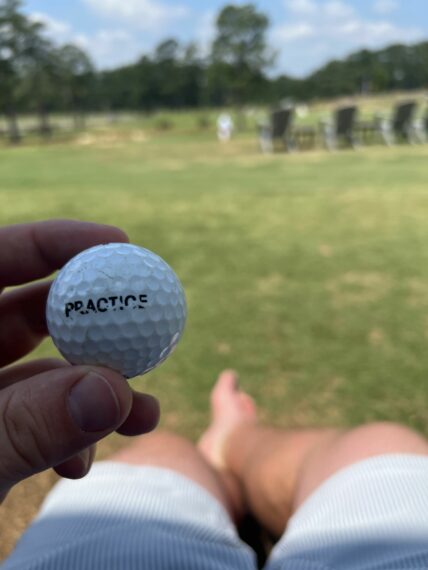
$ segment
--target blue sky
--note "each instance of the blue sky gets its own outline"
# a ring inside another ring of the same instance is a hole
[[[260,0],[255,2],[258,8],[268,14],[271,20],[270,43],[279,52],[274,72],[282,72],[297,76],[303,76],[333,57],[341,57],[360,47],[378,48],[394,42],[411,43],[428,38],[428,0]],[[176,37],[184,42],[195,41],[207,52],[214,33],[215,15],[226,2],[219,0],[109,0],[70,0],[66,2],[55,0],[27,0],[24,4],[27,12],[37,19],[46,23],[49,35],[59,43],[73,41],[85,48],[99,67],[108,68],[133,61],[143,53],[149,53],[157,43],[166,37]]]

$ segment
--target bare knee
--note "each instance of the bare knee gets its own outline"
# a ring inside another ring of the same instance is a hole
[[[331,474],[340,469],[366,459],[382,455],[391,454],[428,454],[428,445],[426,439],[408,427],[393,422],[375,422],[355,428],[338,436],[329,444],[328,448],[323,450],[322,459],[318,454],[318,459],[323,461],[322,470],[326,470]]]
[[[335,434],[332,438],[323,442],[312,450],[304,463],[301,475],[301,479],[296,496],[295,508],[299,506],[306,498],[311,493],[328,478],[340,470],[367,459],[383,455],[394,454],[407,454],[428,455],[428,443],[425,438],[410,428],[397,423],[387,422],[377,422],[364,425],[345,432]]]
[[[194,447],[191,442],[182,437],[171,432],[161,430],[157,430],[149,434],[136,438],[127,446],[115,453],[109,460],[112,461],[141,465],[147,464],[169,462],[170,458],[186,456],[194,454]]]
[[[362,458],[385,454],[405,453],[428,454],[428,444],[426,439],[415,431],[408,427],[397,423],[389,422],[375,422],[358,427],[343,435],[339,447],[347,450],[350,455],[355,455],[357,460],[360,455]]]

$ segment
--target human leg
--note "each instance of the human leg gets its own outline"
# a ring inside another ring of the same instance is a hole
[[[49,568],[75,568],[85,569],[141,567],[161,569],[212,570],[222,567],[226,570],[252,569],[256,567],[254,552],[240,541],[232,519],[241,508],[233,481],[219,475],[190,442],[173,434],[159,432],[136,440],[127,448],[113,455],[108,461],[96,463],[88,477],[78,482],[63,481],[50,494],[38,518],[23,538],[4,568],[42,570]]]
[[[249,396],[239,389],[237,375],[232,371],[226,371],[220,375],[211,397],[212,422],[199,441],[199,448],[211,464],[221,473],[230,473],[240,482],[245,501],[253,514],[270,532],[279,535],[283,532],[287,521],[293,510],[293,501],[300,468],[306,454],[317,444],[335,437],[336,430],[303,430],[296,432],[280,430],[259,425],[255,404]]]
[[[213,496],[218,501],[234,520],[238,518],[242,510],[241,497],[239,486],[225,478],[208,463],[191,442],[173,433],[158,431],[136,439],[133,443],[119,451],[108,459],[112,462],[143,467],[155,467],[172,470],[195,482]]]
[[[214,421],[199,442],[209,460],[220,469],[228,469],[240,480],[245,497],[252,511],[271,532],[278,536],[286,531],[273,550],[268,566],[269,570],[292,568],[298,570],[316,570],[330,568],[388,570],[392,568],[427,569],[428,563],[428,443],[423,437],[406,427],[389,423],[375,423],[347,431],[329,430],[307,430],[299,431],[277,430],[260,426],[239,402],[244,397],[237,387],[236,378],[220,379],[214,392],[222,392],[214,400]],[[228,405],[215,406],[217,400],[229,400]],[[234,407],[234,414],[225,411]]]
[[[272,532],[279,534],[283,532],[289,518],[320,485],[330,477],[342,469],[371,457],[388,454],[411,454],[428,455],[428,444],[423,437],[409,429],[395,424],[371,424],[345,432],[333,430],[306,430],[294,432],[244,425],[234,431],[227,443],[226,451],[227,463],[230,469],[241,481],[249,504],[257,515]]]
[[[298,430],[283,430],[261,426],[257,423],[255,408],[250,398],[238,388],[236,375],[232,372],[226,372],[220,378],[213,392],[212,404],[213,412],[213,422],[201,439],[199,445],[207,458],[220,471],[229,471],[240,481],[246,500],[251,510],[272,533],[279,535],[283,532],[290,517],[321,484],[340,470],[369,458],[387,454],[413,454],[428,456],[428,444],[425,438],[408,428],[393,423],[376,423],[345,431],[330,429]]]

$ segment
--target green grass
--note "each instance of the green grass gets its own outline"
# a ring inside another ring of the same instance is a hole
[[[217,144],[210,133],[189,134],[172,132],[156,135],[148,131],[136,138],[120,131],[107,131],[79,143],[0,150],[0,224],[7,224],[57,217],[70,217],[122,226],[133,241],[157,252],[173,266],[185,285],[189,306],[189,320],[184,339],[177,352],[160,369],[134,382],[135,387],[159,395],[164,413],[164,424],[194,438],[207,420],[208,394],[218,372],[227,366],[239,369],[243,387],[253,394],[263,410],[263,418],[281,425],[306,426],[314,424],[344,426],[372,420],[400,420],[428,434],[427,396],[428,392],[428,192],[427,183],[428,147],[375,148],[330,154],[321,151],[285,156],[264,157],[258,154],[254,138],[241,138],[226,146]],[[48,340],[37,351],[37,356],[56,354]]]

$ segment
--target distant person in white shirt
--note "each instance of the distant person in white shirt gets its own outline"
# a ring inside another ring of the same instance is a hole
[[[233,133],[234,129],[234,125],[232,117],[227,113],[223,113],[218,117],[217,124],[217,132],[218,138],[220,142],[227,142],[231,140]]]

